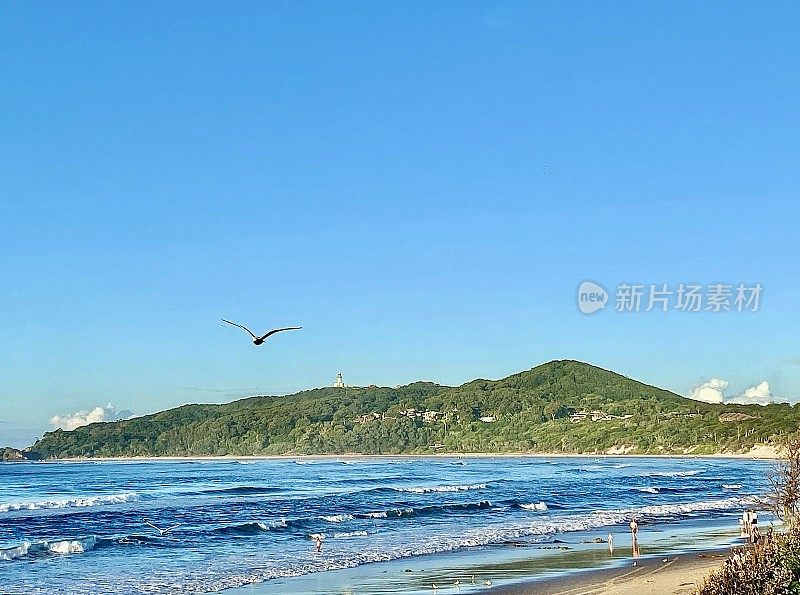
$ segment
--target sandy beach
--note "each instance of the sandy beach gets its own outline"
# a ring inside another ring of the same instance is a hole
[[[590,570],[579,572],[565,578],[547,580],[483,590],[494,594],[509,595],[638,595],[642,594],[657,595],[690,595],[695,593],[708,575],[719,567],[729,554],[729,549],[686,553],[661,557],[648,558],[637,561],[635,567],[632,562],[615,568]]]

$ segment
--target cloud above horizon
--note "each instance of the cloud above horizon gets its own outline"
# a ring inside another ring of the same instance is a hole
[[[50,419],[50,423],[57,429],[72,430],[92,423],[116,421],[132,418],[134,414],[128,409],[117,411],[113,404],[109,403],[106,407],[98,406],[90,410],[82,410],[63,416],[56,415]]]
[[[689,398],[699,401],[710,403],[724,403],[724,392],[730,384],[722,379],[713,378],[707,382],[701,384],[693,389],[689,395]]]
[[[743,404],[753,404],[766,405],[776,401],[770,391],[769,383],[766,380],[753,387],[748,388],[740,395],[729,400],[728,403]]]
[[[689,393],[688,397],[701,402],[720,404],[737,404],[744,405],[757,404],[762,406],[778,402],[786,402],[786,400],[777,398],[772,394],[768,381],[765,380],[755,386],[748,388],[742,393],[733,397],[726,396],[725,391],[729,386],[729,382],[718,378],[714,378],[697,386]]]

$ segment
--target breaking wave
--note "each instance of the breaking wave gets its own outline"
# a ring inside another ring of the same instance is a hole
[[[119,494],[91,496],[50,500],[32,501],[24,501],[0,503],[0,513],[27,510],[77,508],[89,507],[124,503],[138,499],[139,495],[134,492],[119,493]]]
[[[319,517],[324,521],[332,523],[340,523],[351,520],[355,517],[349,514],[337,514],[339,515],[323,516]]]
[[[539,502],[537,503],[523,503],[519,504],[519,507],[528,510],[544,511],[548,510],[548,505],[544,502]]]
[[[97,543],[97,538],[93,536],[81,539],[72,539],[57,541],[52,541],[47,543],[47,550],[53,553],[66,554],[83,553],[94,548]]]
[[[692,470],[690,471],[678,471],[656,472],[645,473],[641,475],[649,476],[672,477],[687,477],[696,475],[700,473],[700,470]]]
[[[214,530],[214,532],[232,534],[244,534],[242,535],[256,534],[273,530],[277,530],[286,529],[289,525],[289,521],[281,520],[269,524],[261,522],[254,521],[220,527]]]
[[[398,518],[441,514],[474,511],[491,509],[492,505],[487,500],[475,503],[432,505],[413,508],[414,507],[391,509],[381,511],[365,513],[356,513],[352,515],[355,519],[382,518]]]
[[[86,537],[71,539],[47,540],[42,540],[33,542],[29,541],[23,541],[20,545],[8,548],[0,549],[0,560],[12,560],[24,558],[37,555],[52,554],[75,554],[84,553],[95,548],[101,540],[92,535]]]
[[[397,492],[420,493],[440,493],[455,492],[486,489],[490,486],[483,484],[461,485],[429,486],[397,488],[388,488]]]

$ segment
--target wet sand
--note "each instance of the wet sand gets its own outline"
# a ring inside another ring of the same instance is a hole
[[[588,570],[574,573],[567,577],[550,579],[519,584],[484,589],[482,593],[492,593],[496,595],[637,595],[641,594],[658,595],[691,595],[695,593],[709,574],[720,566],[730,553],[730,549],[714,550],[648,558],[637,560],[635,565],[631,562],[615,568]]]

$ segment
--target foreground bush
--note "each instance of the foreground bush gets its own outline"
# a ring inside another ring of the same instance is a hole
[[[786,534],[769,534],[764,536],[760,543],[750,548],[738,548],[719,570],[709,576],[699,591],[699,595],[800,595],[800,530],[796,530]]]

